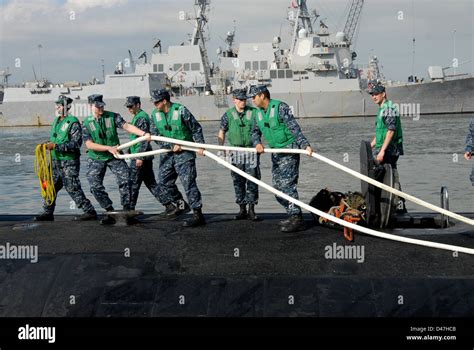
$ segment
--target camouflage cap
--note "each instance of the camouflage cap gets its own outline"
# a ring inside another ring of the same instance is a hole
[[[103,107],[106,105],[104,101],[103,103],[103,95],[98,94],[95,94],[88,96],[88,103],[91,104],[92,104],[99,108]]]
[[[233,97],[240,100],[247,100],[247,90],[245,89],[236,89],[234,90],[233,91]]]
[[[385,88],[382,84],[378,83],[377,83],[370,86],[369,87],[368,92],[370,95],[379,94],[385,92]]]
[[[266,85],[262,85],[256,86],[254,85],[250,87],[249,91],[248,98],[252,98],[257,95],[261,93],[267,92],[268,90],[268,89]]]
[[[68,105],[72,104],[73,100],[73,99],[68,97],[64,95],[59,95],[57,100],[55,102],[56,104],[65,105],[69,106]]]
[[[152,91],[152,98],[154,103],[159,102],[165,99],[170,100],[170,95],[167,89],[158,89]]]
[[[138,104],[142,104],[141,103],[140,97],[136,96],[128,96],[124,105],[126,107],[132,107]]]

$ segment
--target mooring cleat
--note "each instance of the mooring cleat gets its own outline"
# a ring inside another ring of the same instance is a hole
[[[135,225],[140,223],[140,221],[134,217],[127,217],[126,220],[126,224],[129,225]]]
[[[116,221],[112,216],[107,215],[105,218],[101,219],[100,224],[105,225],[113,225],[117,222]]]
[[[143,212],[134,210],[129,210],[127,211],[110,211],[106,213],[107,216],[101,220],[101,224],[108,225],[115,224],[119,226],[124,226],[131,225],[139,223],[139,222],[135,217],[143,214]]]

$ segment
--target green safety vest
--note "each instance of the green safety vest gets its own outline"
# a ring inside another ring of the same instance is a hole
[[[80,123],[78,119],[72,115],[68,115],[63,119],[61,121],[59,116],[54,120],[50,134],[50,142],[57,144],[63,144],[69,142],[69,132],[71,128],[74,123]],[[60,152],[56,150],[52,150],[52,158],[55,160],[73,160],[79,158],[80,155],[79,151],[73,152]]]
[[[120,143],[116,128],[115,119],[116,114],[108,111],[104,111],[103,115],[97,120],[92,115],[84,120],[84,125],[89,132],[92,138],[93,142],[101,145],[114,146],[118,145]],[[110,152],[105,152],[89,150],[87,151],[89,158],[96,160],[101,160],[105,161],[115,158]]]
[[[252,119],[254,112],[254,108],[248,107],[246,106],[244,110],[245,115],[241,118],[238,112],[235,107],[229,109],[226,113],[228,118],[228,122],[229,128],[228,130],[229,142],[232,146],[241,147],[252,147],[252,136],[251,138],[253,124]]]
[[[152,111],[152,118],[159,132],[162,136],[179,140],[186,141],[193,141],[192,132],[183,124],[181,116],[181,111],[184,107],[180,104],[176,103],[172,103],[170,109],[167,114],[161,112],[156,109]]]
[[[397,146],[403,143],[403,136],[401,124],[401,120],[395,105],[388,99],[382,106],[379,110],[376,119],[376,144],[375,148],[379,149],[383,146],[388,130],[387,126],[385,125],[383,116],[385,111],[389,109],[395,110],[397,114],[396,121],[396,129],[393,137],[391,141],[391,145]]]
[[[257,109],[257,124],[268,143],[271,148],[284,148],[294,142],[294,137],[284,122],[280,121],[279,108],[281,101],[271,99],[266,112],[262,109]]]
[[[136,126],[137,121],[141,118],[143,118],[150,122],[150,119],[147,113],[142,110],[140,110],[134,117],[131,122],[131,125]],[[140,152],[141,144],[139,143],[136,144],[130,147],[130,151],[132,154]],[[134,134],[129,134],[130,140],[132,141],[140,137]]]

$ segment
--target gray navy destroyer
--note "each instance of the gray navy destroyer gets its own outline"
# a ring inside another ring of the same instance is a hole
[[[217,120],[232,105],[231,96],[232,89],[261,84],[269,85],[274,98],[286,101],[293,109],[298,118],[372,116],[377,112],[366,90],[370,80],[383,80],[376,57],[371,57],[368,69],[362,70],[353,63],[357,56],[350,46],[357,30],[365,0],[351,0],[349,13],[343,31],[332,33],[316,11],[308,11],[307,0],[293,1],[289,17],[293,30],[292,41],[285,47],[278,36],[271,42],[240,43],[238,50],[233,49],[235,30],[227,33],[227,48],[218,50],[218,65],[210,63],[206,46],[205,32],[208,21],[210,0],[195,0],[196,15],[190,16],[180,12],[180,19],[194,21],[194,30],[188,45],[170,46],[167,52],[162,52],[161,41],[156,42],[149,62],[145,52],[136,60],[130,55],[130,67],[133,73],[125,73],[123,62],[119,63],[114,74],[107,75],[104,82],[94,80],[87,84],[75,82],[56,84],[43,80],[26,83],[19,87],[8,87],[9,71],[0,71],[0,77],[4,86],[0,93],[0,126],[30,126],[51,125],[54,118],[54,100],[61,94],[74,98],[72,113],[82,119],[89,115],[87,96],[93,94],[102,94],[110,110],[125,114],[123,103],[126,96],[136,95],[141,97],[146,111],[153,108],[150,98],[151,90],[167,88],[172,92],[174,100],[188,106],[200,121]],[[390,98],[398,103],[402,115],[474,113],[474,78],[470,76],[445,77],[445,69],[435,66],[428,69],[430,81],[393,84],[385,81]]]

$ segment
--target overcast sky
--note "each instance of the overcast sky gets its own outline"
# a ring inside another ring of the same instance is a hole
[[[182,10],[193,14],[194,0],[0,0],[0,70],[9,67],[12,74],[11,83],[33,80],[33,65],[39,77],[41,55],[41,74],[55,82],[76,80],[89,81],[92,76],[102,79],[101,59],[105,61],[106,73],[113,73],[116,63],[128,57],[127,49],[131,50],[135,57],[145,50],[149,52],[157,37],[161,40],[164,51],[170,45],[178,45],[187,39],[193,28],[192,24],[178,19],[178,13]],[[455,53],[460,64],[466,63],[458,68],[457,73],[474,73],[474,0],[365,0],[356,49],[358,56],[357,64],[367,64],[369,56],[373,54],[379,56],[386,78],[405,81],[412,69],[412,37],[416,36],[415,74],[422,77],[427,75],[427,67],[431,65],[450,66]],[[280,33],[284,42],[288,43],[290,28],[286,19],[291,0],[211,0],[209,53],[212,61],[216,60],[215,50],[224,44],[223,39],[228,30],[232,30],[235,19],[237,29],[236,42],[267,42]],[[307,0],[308,7],[317,9],[332,31],[342,30],[350,0]],[[21,58],[21,67],[15,68],[16,58]]]

